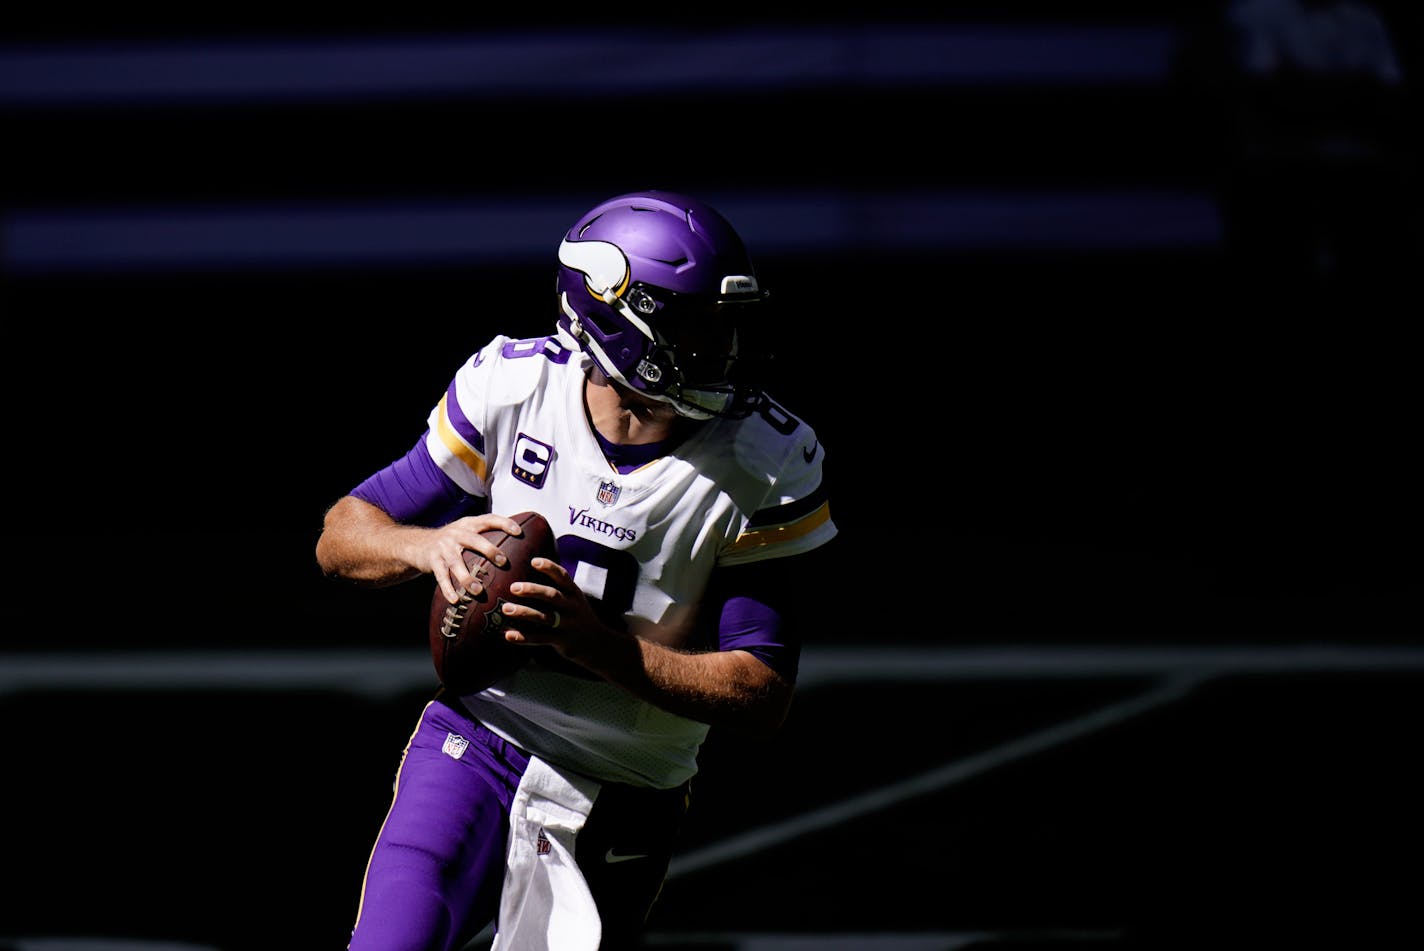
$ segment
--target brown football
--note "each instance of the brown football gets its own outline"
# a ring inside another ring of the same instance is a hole
[[[518,601],[509,594],[510,584],[528,578],[543,582],[547,577],[531,568],[531,560],[539,555],[557,561],[557,549],[552,528],[542,516],[533,512],[523,512],[510,516],[522,525],[522,535],[510,535],[498,529],[481,533],[505,554],[509,563],[501,569],[475,551],[464,551],[465,563],[482,583],[484,589],[476,596],[466,591],[458,602],[451,604],[437,586],[432,599],[429,620],[429,640],[433,663],[441,683],[452,692],[463,694],[479,691],[527,662],[532,649],[507,642],[504,636],[506,620],[499,607],[506,601]]]

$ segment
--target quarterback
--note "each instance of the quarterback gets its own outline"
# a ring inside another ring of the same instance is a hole
[[[328,509],[315,555],[325,574],[376,587],[431,576],[449,602],[481,588],[461,552],[498,556],[482,530],[519,531],[509,514],[536,510],[554,527],[559,559],[534,561],[541,577],[514,585],[520,601],[504,605],[506,638],[529,651],[529,661],[481,691],[458,697],[443,689],[425,706],[403,753],[390,808],[372,849],[349,946],[352,951],[458,949],[493,921],[496,948],[609,949],[635,947],[666,874],[704,740],[712,727],[765,733],[780,727],[792,702],[802,634],[797,604],[807,598],[805,561],[836,537],[823,478],[824,451],[815,432],[764,390],[765,355],[746,345],[769,306],[741,237],[718,211],[687,195],[649,190],[611,198],[581,216],[558,245],[557,320],[550,335],[523,340],[497,335],[464,362],[428,416],[426,431],[406,455],[362,481]]]

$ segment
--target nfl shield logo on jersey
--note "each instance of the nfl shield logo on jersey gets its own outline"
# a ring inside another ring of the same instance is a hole
[[[615,483],[611,481],[601,481],[597,493],[597,501],[605,506],[611,506],[617,502],[620,492],[620,487]]]

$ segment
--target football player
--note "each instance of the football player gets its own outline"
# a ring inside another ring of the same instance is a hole
[[[529,662],[484,690],[459,697],[442,690],[424,709],[404,751],[389,810],[371,852],[349,949],[457,949],[495,921],[495,948],[619,949],[636,944],[665,876],[704,739],[712,726],[766,732],[779,728],[792,701],[801,639],[796,603],[807,596],[803,560],[836,536],[823,481],[824,450],[814,430],[764,390],[765,355],[747,347],[768,305],[742,238],[717,210],[687,195],[649,190],[611,198],[581,216],[558,245],[557,324],[552,335],[526,339],[496,336],[465,362],[427,418],[427,430],[407,454],[361,482],[327,510],[315,557],[326,574],[377,587],[431,575],[449,601],[482,588],[461,557],[465,548],[497,557],[483,530],[519,531],[509,514],[537,510],[555,527],[559,562],[535,560],[541,577],[514,586],[521,602],[504,605],[506,638],[529,649]]]

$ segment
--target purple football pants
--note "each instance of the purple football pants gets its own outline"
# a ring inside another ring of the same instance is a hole
[[[457,951],[497,916],[504,875],[509,809],[529,756],[438,699],[427,704],[406,748],[396,779],[395,795],[368,864],[349,951]],[[602,951],[634,947],[664,880],[675,837],[688,803],[688,785],[665,791],[605,783],[575,844],[575,856],[599,910],[603,928]]]

